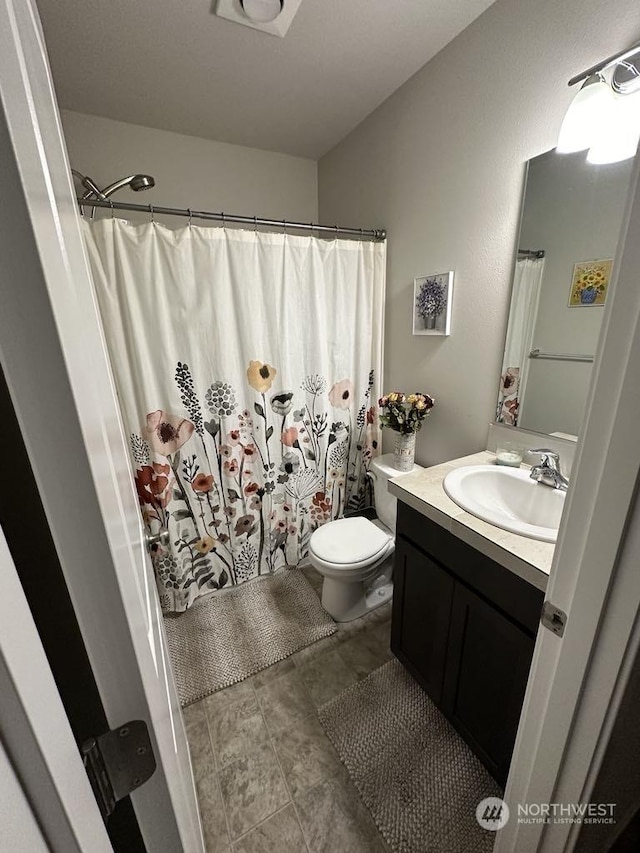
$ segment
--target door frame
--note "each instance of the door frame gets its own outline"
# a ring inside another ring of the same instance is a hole
[[[84,247],[67,153],[35,0],[0,0],[0,173],[4,193],[0,209],[0,253],[4,286],[0,316],[0,360],[110,728],[138,718],[147,722],[158,766],[152,778],[130,796],[149,852],[203,853],[204,846],[186,737],[168,656],[151,563],[143,545],[143,531],[129,458]]]
[[[55,853],[114,853],[112,848],[39,637],[4,536],[0,528],[0,658],[0,761],[4,766],[4,775],[10,782],[13,775],[22,791],[22,798],[13,784],[15,800],[24,815],[32,814],[36,827],[13,825],[15,814],[8,814],[2,821],[2,838],[25,831],[34,844],[37,839],[39,826],[44,850],[49,849]],[[4,799],[0,804],[0,812],[8,806]],[[13,846],[14,850],[37,848]]]
[[[45,841],[29,801],[4,748],[2,738],[0,738],[0,822],[3,832],[3,838],[7,840],[13,850],[27,850],[31,853],[51,853],[51,848]]]
[[[517,804],[588,802],[639,640],[640,574],[637,570],[637,544],[640,531],[640,511],[634,503],[640,469],[640,443],[637,436],[640,419],[640,246],[640,158],[637,154],[617,255],[618,259],[606,305],[586,409],[588,416],[577,448],[568,495],[553,560],[546,598],[569,615],[562,639],[545,629],[539,631],[505,796],[513,816],[497,836],[493,853],[555,853],[574,850],[578,827],[574,824],[518,824]]]

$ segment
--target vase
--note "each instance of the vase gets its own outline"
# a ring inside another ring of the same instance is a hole
[[[415,453],[415,433],[404,434],[400,433],[396,433],[394,447],[394,456],[393,465],[397,470],[405,472],[413,469]]]
[[[436,314],[430,314],[425,316],[424,320],[425,324],[425,329],[430,330],[435,329],[436,325]]]
[[[580,300],[582,304],[590,304],[594,303],[597,296],[597,292],[595,288],[587,287],[581,291],[580,296]]]

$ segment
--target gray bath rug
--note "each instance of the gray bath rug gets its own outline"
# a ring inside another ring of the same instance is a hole
[[[180,702],[185,706],[214,692],[244,679],[326,636],[333,634],[337,629],[332,619],[323,609],[317,595],[300,570],[295,569],[264,576],[203,598],[182,614],[165,616],[164,621]]]
[[[399,662],[394,660],[377,669],[365,679],[346,690],[319,709],[321,724],[337,750],[364,802],[393,853],[491,853],[496,833],[482,829],[476,821],[476,805],[487,796],[501,796],[501,789],[462,739]]]

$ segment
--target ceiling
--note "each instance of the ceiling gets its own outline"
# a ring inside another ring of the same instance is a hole
[[[234,23],[213,14],[216,0],[38,0],[60,107],[210,139],[319,159],[493,2],[489,0],[303,0],[284,40]]]

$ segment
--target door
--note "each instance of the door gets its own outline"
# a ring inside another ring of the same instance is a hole
[[[632,672],[634,657],[640,648],[640,575],[637,558],[640,551],[640,504],[637,499],[640,476],[640,444],[637,437],[640,418],[640,239],[640,158],[636,156],[627,209],[616,255],[617,260],[604,309],[603,324],[586,407],[588,415],[578,445],[546,598],[567,615],[562,637],[544,628],[539,630],[505,796],[510,808],[529,803],[584,803],[590,800],[615,719]],[[546,825],[510,820],[497,836],[494,853],[555,853],[578,850],[580,826],[559,820]]]
[[[457,583],[455,587],[450,629],[447,665],[443,695],[442,710],[476,752],[482,755],[484,763],[499,783],[505,784],[514,743],[534,647],[534,638],[462,584]]]
[[[2,479],[4,487],[0,489],[0,522],[15,569],[49,665],[76,743],[78,747],[109,728],[57,554],[25,447],[3,374],[0,369],[0,420],[6,445],[12,449],[2,457]],[[129,797],[122,797],[107,821],[107,831],[115,853],[145,853],[145,848]]]
[[[396,656],[409,670],[436,704],[441,703],[454,584],[454,579],[435,562],[405,540],[399,537],[396,544],[394,571],[394,589],[391,649]]]
[[[0,277],[2,281],[2,310],[0,314],[0,360],[100,695],[111,729],[133,718],[148,722],[157,762],[156,774],[131,797],[148,853],[201,853],[204,848],[186,739],[168,657],[151,565],[142,543],[142,526],[123,432],[83,246],[65,146],[38,17],[33,0],[0,0],[0,183],[4,189],[0,213]]]
[[[3,837],[8,845],[8,849],[27,850],[31,853],[50,853],[51,848],[46,844],[21,784],[11,764],[0,739],[0,823],[3,829]]]
[[[0,530],[0,685],[0,849],[4,853],[113,853],[76,744],[6,542],[2,528]]]

